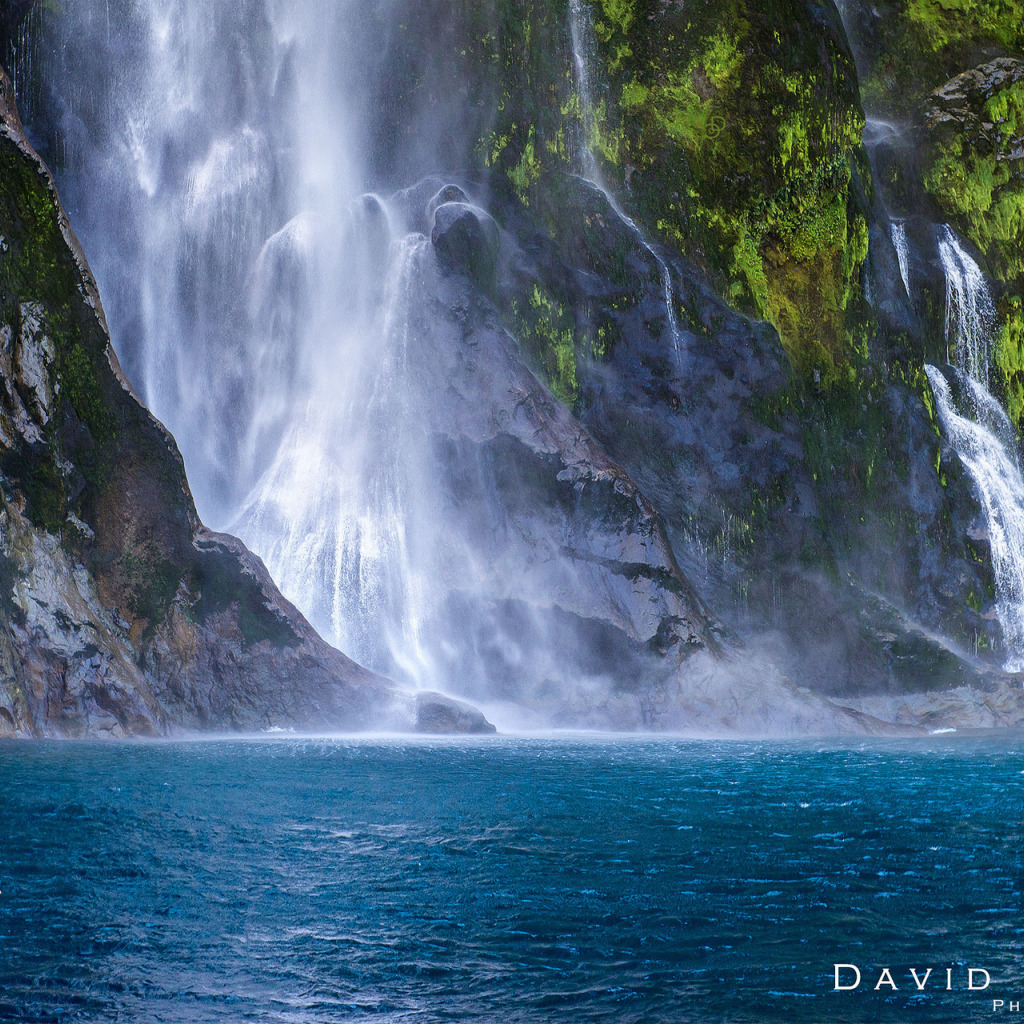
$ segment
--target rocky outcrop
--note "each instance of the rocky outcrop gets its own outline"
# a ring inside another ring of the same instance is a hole
[[[0,77],[0,611],[0,733],[40,735],[154,735],[185,730],[255,730],[272,727],[317,730],[393,729],[470,732],[491,729],[480,713],[437,696],[409,696],[328,646],[278,591],[260,561],[233,538],[211,533],[198,521],[177,447],[162,426],[142,407],[117,367],[94,281],[57,198],[51,177],[24,137],[7,77]]]
[[[497,729],[483,717],[480,711],[470,705],[438,693],[421,692],[416,695],[416,713],[415,726],[417,732],[429,734],[493,734]]]
[[[649,279],[641,255],[628,274],[640,297],[635,320],[623,314],[621,340],[605,363],[575,357],[596,325],[568,319],[560,302],[597,310],[617,305],[598,267],[569,263],[574,254],[542,234],[515,196],[500,202],[497,304],[477,283],[471,251],[458,260],[439,248],[447,205],[461,218],[475,189],[427,180],[390,201],[405,230],[434,239],[407,250],[416,298],[408,313],[404,409],[431,437],[429,463],[442,498],[438,514],[447,527],[435,560],[454,579],[436,610],[435,630],[454,653],[444,669],[455,690],[511,716],[508,721],[572,727],[671,730],[701,735],[789,735],[884,731],[890,727],[792,683],[755,645],[745,645],[710,612],[675,555],[690,539],[669,530],[662,509],[707,508],[801,455],[799,439],[751,422],[747,451],[739,453],[729,425],[743,414],[741,398],[785,387],[785,357],[772,333],[736,316],[696,285],[685,295],[718,329],[714,335],[681,334],[676,354],[665,336],[645,332],[640,325],[657,304],[656,277]],[[576,179],[562,192],[570,207],[592,218],[589,256],[628,249],[653,259],[596,188]],[[576,415],[554,397],[530,365],[534,344],[565,332],[577,377]],[[722,377],[743,346],[755,346],[735,384]],[[688,475],[668,481],[653,467],[686,464]],[[682,396],[695,415],[675,416]],[[574,283],[556,296],[550,287],[558,281]],[[629,428],[630,416],[649,434]],[[670,416],[674,430],[654,419]]]
[[[514,238],[500,239],[496,223],[459,186],[428,180],[395,196],[390,206],[407,233],[402,279],[414,282],[407,300],[399,295],[391,311],[408,339],[399,378],[390,382],[402,394],[402,413],[428,438],[411,461],[430,470],[430,498],[419,498],[445,526],[443,534],[420,543],[420,558],[437,580],[429,636],[447,638],[433,654],[458,692],[479,701],[494,697],[494,680],[502,697],[524,706],[546,705],[548,721],[600,720],[605,727],[642,727],[642,706],[659,678],[688,673],[691,658],[700,652],[715,659],[721,651],[721,630],[678,565],[660,516],[624,469],[611,458],[564,405],[556,401],[524,359],[518,340],[510,333],[481,278],[481,265],[492,280],[498,264],[516,258]],[[594,714],[580,706],[577,691],[583,682],[593,690]],[[415,438],[401,442],[405,459]],[[604,657],[593,657],[598,642]]]
[[[979,684],[935,692],[916,692],[841,700],[839,703],[861,713],[880,718],[897,726],[911,726],[932,731],[939,730],[1010,728],[1019,729],[1024,723],[1024,691],[1020,677],[1008,678],[997,673],[982,680]]]
[[[961,73],[931,93],[925,104],[925,120],[927,129],[935,131],[948,124],[955,133],[965,133],[975,145],[986,144],[1000,161],[1014,161],[1024,159],[1024,125],[1018,123],[1017,85],[1024,83],[1024,61],[1015,58],[1003,57]]]
[[[921,115],[926,135],[925,189],[946,217],[978,247],[993,275],[1020,295],[1024,288],[1024,254],[1020,251],[1024,230],[1024,61],[1006,56],[961,73],[930,94],[923,103]]]
[[[427,206],[432,216],[431,241],[438,256],[445,266],[464,269],[485,291],[493,289],[498,253],[498,229],[492,218],[483,211],[466,202],[448,200],[434,206],[436,198]]]

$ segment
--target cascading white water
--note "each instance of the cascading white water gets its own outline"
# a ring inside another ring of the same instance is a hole
[[[891,237],[896,252],[900,274],[907,296],[911,295],[909,272],[909,250],[905,224],[902,220],[894,220],[891,224]]]
[[[604,564],[634,543],[630,534],[598,520],[555,466],[564,450],[584,479],[597,454],[529,371],[494,306],[462,270],[442,264],[431,197],[456,195],[501,244],[497,227],[457,187],[449,191],[448,160],[465,160],[488,129],[486,103],[475,125],[460,105],[426,103],[417,70],[407,68],[423,47],[405,23],[421,16],[414,0],[138,0],[111,8],[112,31],[91,0],[66,0],[50,22],[48,79],[56,91],[49,104],[70,154],[59,184],[97,275],[122,366],[179,442],[203,521],[240,535],[320,632],[361,663],[403,683],[534,708],[606,707],[617,665],[587,657],[596,634],[619,650],[651,637],[661,616],[680,617],[676,602]],[[619,215],[661,270],[673,336],[678,335],[668,269],[624,213]],[[462,182],[484,203],[485,186]]]
[[[956,235],[948,225],[942,225],[938,241],[938,251],[946,275],[946,338],[948,359],[950,346],[954,349],[952,361],[974,380],[987,386],[990,370],[990,353],[996,322],[995,308],[981,269],[965,250]]]
[[[340,262],[366,266],[367,253],[352,252],[379,231],[378,271],[386,282],[379,302],[371,296],[354,296],[346,312],[320,307],[330,320],[315,326],[334,340],[330,351],[321,352],[314,383],[298,414],[291,419],[270,468],[262,475],[229,527],[261,553],[277,583],[337,644],[369,664],[386,667],[411,682],[425,682],[431,675],[420,637],[427,591],[423,537],[415,532],[427,485],[414,471],[431,463],[410,408],[413,400],[408,367],[409,330],[403,314],[413,296],[416,259],[430,243],[420,235],[403,236],[389,247],[384,210],[369,198],[353,210],[353,229],[341,238]],[[337,235],[322,241],[338,246]]]
[[[945,436],[967,468],[978,490],[988,527],[996,589],[996,611],[1008,653],[1007,671],[1024,671],[1024,558],[1024,485],[1011,426],[1002,408],[980,384],[965,375],[959,380],[964,390],[959,406],[954,400],[949,383],[937,368],[926,366]]]
[[[945,437],[965,465],[978,490],[987,524],[996,590],[996,612],[1007,651],[1006,670],[1024,671],[1024,485],[1018,453],[1016,432],[1004,410],[987,388],[996,317],[994,305],[983,273],[948,226],[942,226],[938,241],[939,254],[946,276],[946,343],[953,356],[958,397],[942,372],[932,365],[925,365]]]
[[[88,0],[70,0],[54,23],[72,57],[62,84],[63,127],[87,172],[62,184],[89,246],[124,366],[149,406],[167,424],[182,449],[199,512],[214,528],[229,529],[262,556],[281,587],[326,637],[361,662],[411,684],[443,688],[420,641],[423,618],[439,601],[427,584],[436,575],[438,523],[432,504],[431,461],[408,365],[408,310],[417,303],[415,275],[430,241],[394,222],[384,200],[364,193],[371,176],[365,162],[374,104],[366,100],[388,73],[379,54],[394,17],[388,0],[361,5],[327,0],[243,0],[225,5],[201,0],[135,0],[111,40],[105,18]],[[458,564],[457,537],[444,551],[447,564]]]
[[[593,149],[597,112],[594,98],[591,69],[594,62],[594,35],[589,5],[580,0],[570,0],[569,6],[571,35],[577,92],[580,100],[584,134],[581,150],[583,177],[603,194],[612,210],[623,224],[628,228],[642,248],[651,256],[659,270],[663,299],[669,323],[670,336],[677,367],[681,356],[681,333],[677,317],[671,273],[667,264],[650,243],[638,225],[623,209],[613,193],[606,185]]]

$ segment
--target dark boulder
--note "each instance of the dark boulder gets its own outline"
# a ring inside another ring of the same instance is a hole
[[[465,273],[479,286],[486,291],[494,289],[500,240],[498,227],[488,213],[466,202],[445,202],[435,208],[430,238],[442,266],[445,270]]]
[[[428,224],[433,222],[435,212],[439,206],[449,203],[462,203],[469,204],[471,201],[463,189],[456,184],[450,183],[445,185],[434,194],[426,204],[425,211]]]
[[[416,732],[430,734],[492,734],[496,732],[495,727],[473,706],[461,701],[455,700],[439,693],[427,691],[416,695]]]

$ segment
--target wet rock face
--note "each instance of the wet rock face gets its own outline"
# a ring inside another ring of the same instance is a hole
[[[670,255],[674,297],[687,314],[674,335],[667,320],[658,263],[597,189],[579,178],[566,178],[557,196],[564,212],[553,230],[514,194],[492,191],[490,209],[502,225],[496,299],[484,295],[467,273],[453,273],[425,246],[415,271],[421,313],[410,320],[410,375],[431,399],[415,416],[429,432],[444,518],[454,539],[453,568],[462,542],[472,546],[474,582],[451,591],[436,621],[464,627],[453,640],[444,673],[470,699],[508,702],[546,724],[762,732],[858,730],[883,727],[836,710],[825,695],[949,687],[973,680],[973,670],[882,600],[833,582],[836,552],[823,532],[820,493],[804,443],[817,409],[803,419],[784,350],[772,330],[731,311],[684,262]],[[918,453],[912,497],[903,483],[892,505],[914,502],[914,525],[945,514],[946,498],[927,459],[935,457],[926,410],[911,392],[892,391],[887,412]],[[427,229],[422,198],[433,186],[428,180],[394,198],[414,231]],[[943,587],[950,567],[933,551],[927,572]],[[751,646],[728,634],[714,615],[723,609]],[[891,573],[912,578],[926,570],[901,562]],[[779,665],[817,692],[802,692],[779,672]],[[737,613],[733,587],[743,585],[746,617]],[[839,492],[830,514],[855,497]],[[736,545],[723,558],[717,543]],[[866,545],[876,525],[864,525]]]
[[[687,261],[663,249],[680,318],[674,332],[665,312],[663,281],[658,265],[597,189],[578,179],[567,179],[556,194],[562,211],[552,230],[511,198],[494,209],[504,229],[502,294],[509,324],[527,358],[564,397],[609,457],[621,466],[660,515],[679,564],[717,616],[798,681],[823,694],[919,689],[970,681],[975,670],[922,637],[913,620],[959,636],[966,625],[984,633],[986,623],[961,607],[962,597],[992,589],[982,550],[966,550],[962,539],[979,512],[967,482],[944,464],[945,486],[935,470],[939,442],[920,392],[868,367],[845,389],[795,386],[786,354],[773,330],[728,308]],[[548,354],[563,337],[570,339],[571,374]]]
[[[416,695],[416,728],[418,732],[430,734],[493,734],[496,730],[477,709],[463,702],[454,700],[441,694],[426,692]]]
[[[433,214],[431,241],[443,266],[447,269],[457,269],[468,274],[482,289],[491,290],[494,286],[499,244],[498,227],[489,215],[468,203],[448,201],[436,207]]]
[[[421,716],[431,731],[483,730],[487,724],[473,708],[439,705],[435,713],[325,644],[294,607],[281,596],[262,564],[234,538],[210,533],[198,522],[176,445],[159,423],[141,406],[122,376],[110,345],[95,284],[56,197],[51,177],[23,136],[6,78],[0,74],[0,411],[0,734],[63,735],[157,735],[184,729],[253,730],[275,726],[322,730],[417,729]]]
[[[686,668],[694,654],[704,652],[714,662],[720,647],[713,618],[678,565],[659,515],[634,481],[568,409],[556,399],[528,363],[526,345],[507,330],[491,289],[482,287],[466,265],[453,266],[438,225],[497,225],[469,201],[481,195],[469,185],[440,189],[429,179],[392,198],[392,206],[413,233],[432,229],[433,245],[424,240],[411,246],[403,277],[416,281],[415,299],[402,309],[404,330],[403,411],[428,438],[417,463],[429,468],[431,511],[446,528],[421,542],[420,557],[441,582],[421,634],[430,639],[430,657],[454,691],[474,700],[502,700],[532,711],[543,721],[629,729],[657,724],[643,708],[655,703],[660,682]],[[486,242],[498,258],[496,277],[502,281],[521,258],[514,235]],[[423,202],[423,196],[437,195],[444,203]]]

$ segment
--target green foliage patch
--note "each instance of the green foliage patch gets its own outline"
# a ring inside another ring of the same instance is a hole
[[[867,223],[851,198],[851,156],[858,147],[863,124],[853,68],[836,25],[831,35],[784,3],[730,2],[682,8],[642,5],[602,2],[593,5],[599,49],[616,103],[596,109],[594,134],[615,141],[598,149],[609,176],[627,180],[645,223],[654,226],[663,241],[683,249],[706,265],[732,303],[774,323],[796,369],[831,377],[846,357],[846,309],[867,251]]]

